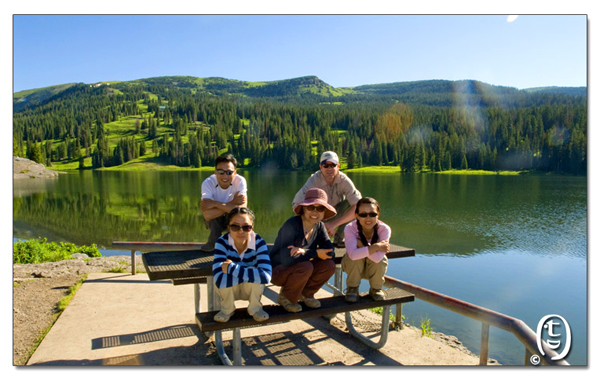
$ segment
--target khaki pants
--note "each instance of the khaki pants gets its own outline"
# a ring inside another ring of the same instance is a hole
[[[261,298],[262,297],[265,285],[263,284],[247,283],[243,283],[231,287],[223,288],[216,288],[216,290],[221,299],[220,310],[224,313],[229,315],[233,313],[235,309],[235,300],[245,300],[249,301],[248,310],[249,315],[253,315],[262,309]]]
[[[387,270],[388,264],[388,260],[385,256],[381,261],[377,263],[367,258],[357,259],[359,260],[353,260],[346,254],[341,260],[342,270],[347,273],[346,287],[359,287],[362,279],[368,279],[371,289],[382,289],[384,282],[384,276]]]

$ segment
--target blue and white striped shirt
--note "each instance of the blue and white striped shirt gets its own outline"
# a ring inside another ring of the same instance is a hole
[[[271,264],[266,242],[258,235],[253,232],[254,236],[245,252],[240,256],[233,244],[228,232],[216,241],[215,245],[213,265],[213,276],[217,288],[228,288],[239,284],[246,283],[268,284],[271,280],[272,270]],[[228,266],[226,274],[222,270],[222,263],[229,258],[233,262]]]

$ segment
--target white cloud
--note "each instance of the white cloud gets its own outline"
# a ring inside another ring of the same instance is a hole
[[[509,15],[507,18],[507,22],[511,23],[511,22],[515,21],[518,17],[518,15]]]

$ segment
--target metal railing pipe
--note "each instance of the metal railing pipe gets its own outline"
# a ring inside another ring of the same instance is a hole
[[[538,356],[543,364],[550,365],[571,365],[565,360],[551,360],[558,354],[543,341],[541,342],[546,355],[542,355],[537,348],[537,340],[535,332],[521,320],[446,295],[406,282],[385,275],[385,287],[397,287],[405,290],[415,295],[416,298],[440,307],[476,320],[488,326],[487,330],[489,330],[489,325],[496,327],[511,333],[525,346],[526,350]],[[482,352],[487,358],[487,348],[482,348]],[[486,330],[483,326],[481,330]]]

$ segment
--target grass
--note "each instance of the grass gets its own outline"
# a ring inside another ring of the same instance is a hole
[[[519,175],[524,172],[518,171],[499,171],[477,170],[473,170],[467,169],[465,170],[451,170],[436,172],[431,172],[434,173],[442,174],[459,175]]]
[[[72,299],[83,283],[87,278],[87,273],[84,277],[79,280],[79,281],[69,288],[69,291],[67,295],[62,298],[61,299],[58,304],[58,311],[62,313],[66,308],[68,306]]]
[[[420,325],[421,332],[422,336],[431,337],[432,332],[431,319],[427,317],[423,318],[421,318]]]
[[[60,261],[71,258],[72,253],[84,253],[91,257],[101,257],[101,254],[95,244],[89,246],[83,245],[79,247],[73,243],[65,242],[55,243],[57,242],[48,242],[46,238],[41,238],[22,241],[13,242],[13,263],[24,264],[52,262]]]
[[[119,265],[119,266],[114,267],[106,271],[109,273],[124,273],[128,271],[123,267]]]
[[[345,172],[350,173],[372,173],[376,174],[387,173],[400,173],[400,169],[399,166],[370,166],[366,167],[347,169],[340,169]]]

